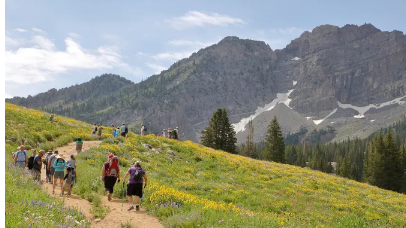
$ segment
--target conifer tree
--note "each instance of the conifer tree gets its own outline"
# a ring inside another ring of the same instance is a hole
[[[232,153],[236,153],[236,145],[237,140],[235,135],[236,135],[235,131],[233,127],[230,123],[226,109],[219,108],[214,112],[212,117],[209,123],[209,126],[205,128],[202,132],[201,141],[204,146],[210,147],[214,149],[217,149]]]
[[[248,132],[245,147],[243,151],[243,155],[247,157],[256,158],[255,144],[254,141],[253,136],[254,138],[254,128],[252,122],[252,120],[251,119],[248,123]]]
[[[383,182],[382,188],[395,191],[399,191],[401,186],[401,181],[403,177],[404,170],[402,166],[402,159],[399,148],[397,147],[396,142],[390,129],[385,136],[384,141],[385,148],[384,153],[384,159],[382,160],[383,164],[382,164],[384,171],[384,176],[385,178]]]
[[[276,117],[273,118],[275,119],[273,119],[268,127],[268,134],[266,135],[265,146],[264,155],[264,159],[273,161],[281,163],[285,163],[285,145],[283,135],[279,124]]]

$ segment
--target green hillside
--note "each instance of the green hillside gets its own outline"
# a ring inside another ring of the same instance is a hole
[[[78,157],[80,182],[76,184],[73,193],[88,199],[90,194],[103,194],[102,182],[100,180],[100,168],[109,153],[113,153],[121,157],[120,163],[125,171],[133,160],[141,160],[149,179],[142,206],[148,208],[151,213],[159,217],[167,227],[366,227],[406,227],[406,196],[361,183],[327,174],[298,167],[270,162],[261,161],[210,149],[188,141],[180,142],[151,135],[144,137],[132,135],[127,138],[109,138],[106,130],[105,140],[98,148],[82,153]],[[42,147],[61,145],[70,141],[77,135],[89,140],[89,125],[73,120],[57,117],[58,125],[52,125],[47,122],[47,114],[13,105],[6,104],[6,140],[12,137],[24,137],[33,141],[28,144],[35,144],[40,138],[43,142]],[[24,203],[19,199],[10,199],[11,194],[16,194],[7,189],[17,189],[22,194],[30,194],[28,200],[38,200],[37,195],[29,193],[12,181],[6,181],[6,205],[10,205],[14,208],[22,207]],[[6,212],[6,221],[17,221],[25,219],[18,215],[23,210]],[[11,160],[10,152],[15,150],[16,143],[6,141],[6,161]],[[116,185],[114,197],[121,199],[121,185]],[[53,136],[52,140],[46,139],[47,131]],[[5,176],[14,177],[10,170]]]

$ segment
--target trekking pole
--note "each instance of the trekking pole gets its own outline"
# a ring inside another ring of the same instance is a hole
[[[122,194],[122,205],[121,212],[123,210],[123,206],[124,196],[124,183],[123,181]]]

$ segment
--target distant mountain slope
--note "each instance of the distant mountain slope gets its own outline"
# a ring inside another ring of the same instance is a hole
[[[158,134],[165,128],[178,126],[186,139],[199,140],[200,133],[208,123],[213,112],[219,107],[225,107],[228,111],[232,122],[243,128],[247,119],[254,114],[257,119],[264,110],[270,111],[276,104],[270,105],[277,97],[277,93],[288,94],[283,103],[290,107],[285,112],[293,112],[321,127],[332,124],[337,131],[337,139],[355,136],[365,137],[380,127],[384,127],[397,121],[406,110],[404,102],[406,98],[406,35],[399,31],[383,32],[368,23],[361,26],[347,25],[342,28],[330,25],[318,26],[310,32],[305,32],[283,49],[274,51],[262,41],[245,40],[234,37],[226,37],[218,43],[194,53],[190,57],[174,63],[170,68],[139,83],[134,84],[119,80],[114,90],[109,88],[96,90],[103,90],[101,95],[91,96],[89,91],[79,98],[75,98],[76,89],[66,87],[66,99],[62,95],[46,99],[43,94],[28,99],[14,98],[6,101],[31,107],[42,108],[59,114],[73,117],[90,122],[98,122],[107,124],[130,123],[133,130],[138,130],[141,123],[146,124],[150,133]],[[405,98],[394,104],[362,115],[356,109],[342,108],[338,104],[345,104],[360,107],[387,102],[401,97]],[[293,126],[294,121],[286,121],[285,129],[299,129],[301,126]],[[257,107],[267,107],[261,111],[256,116]],[[65,103],[57,109],[50,110],[49,107],[56,107],[60,103]],[[107,82],[106,76],[101,76],[99,80]],[[255,129],[263,127],[254,125]],[[369,127],[364,130],[368,121]],[[258,139],[265,136],[258,135]]]

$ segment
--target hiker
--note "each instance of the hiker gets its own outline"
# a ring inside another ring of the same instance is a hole
[[[36,151],[34,148],[32,151],[32,155],[28,158],[28,162],[27,164],[28,170],[32,170],[34,162],[34,159],[36,155]]]
[[[165,129],[163,129],[162,133],[162,137],[166,138],[164,137],[166,137],[165,134]]]
[[[92,128],[92,134],[95,135],[97,131],[97,127],[95,122]]]
[[[116,129],[116,134],[115,132],[116,136],[118,136],[120,135],[120,128],[118,126]]]
[[[126,137],[127,133],[128,133],[128,129],[126,125],[123,123],[121,127],[121,136]]]
[[[66,161],[66,165],[72,164],[71,165],[75,170],[76,168],[76,159],[73,153],[72,155],[71,153],[70,158],[70,159]]]
[[[40,182],[41,182],[41,172],[42,162],[42,158],[45,152],[44,150],[40,150],[38,154],[34,157],[32,169],[34,173],[34,179]]]
[[[58,179],[60,180],[60,184],[62,192],[63,192],[63,186],[64,170],[66,166],[65,161],[63,157],[63,155],[57,155],[53,165],[54,169],[55,168],[53,185],[53,189],[52,193],[54,194],[55,192],[55,188]]]
[[[47,164],[48,162],[48,167],[50,179],[49,183],[52,184],[53,184],[54,177],[55,171],[54,164],[57,158],[56,158],[58,155],[58,151],[54,151],[54,155],[53,153],[49,158]]]
[[[147,184],[147,178],[146,173],[141,167],[140,161],[138,161],[134,163],[133,167],[130,168],[124,177],[123,186],[124,188],[125,181],[128,175],[130,175],[130,176],[127,187],[127,194],[129,205],[128,211],[132,210],[134,209],[132,196],[136,196],[135,205],[136,203],[136,211],[139,211],[140,207],[139,202],[140,204],[140,198],[142,198],[143,194],[143,187],[144,187],[145,188]],[[143,180],[145,181],[144,186],[143,186]]]
[[[141,136],[144,136],[146,129],[146,128],[142,123],[141,125]]]
[[[51,114],[49,118],[49,122],[52,123],[54,122],[54,114]]]
[[[47,154],[44,160],[43,161],[44,165],[45,163],[46,169],[46,183],[51,182],[50,172],[49,167],[50,166],[49,159],[52,154],[52,150],[48,150]]]
[[[103,165],[102,170],[102,181],[104,182],[105,190],[106,193],[108,197],[108,200],[111,201],[111,199],[116,181],[118,180],[118,184],[120,182],[120,178],[119,171],[120,171],[119,166],[119,162],[118,157],[117,157],[112,154],[111,153],[108,157],[108,161]]]
[[[172,130],[173,136],[173,138],[177,140],[179,140],[178,128],[177,126],[174,130],[173,132]]]
[[[24,169],[27,165],[28,160],[27,157],[27,152],[23,149],[25,149],[23,145],[21,145],[19,151],[17,151],[14,157],[14,164],[18,166],[19,167]]]
[[[81,138],[77,138],[76,143],[76,150],[78,154],[82,151],[83,143],[82,139]]]
[[[12,159],[14,163],[14,159],[17,154],[20,150],[20,147],[17,147],[17,151],[16,152],[12,152]]]
[[[116,129],[113,124],[112,126],[111,124],[112,130],[112,136],[115,137],[116,135]]]
[[[101,138],[102,132],[103,127],[100,125],[98,125],[98,137]]]
[[[171,139],[172,139],[172,132],[171,128],[168,128],[168,138]]]
[[[63,179],[65,182],[62,188],[62,189],[61,195],[63,196],[66,189],[68,191],[67,196],[70,196],[71,194],[72,189],[75,182],[76,177],[76,173],[75,168],[71,165],[73,164],[67,164],[66,173]]]

